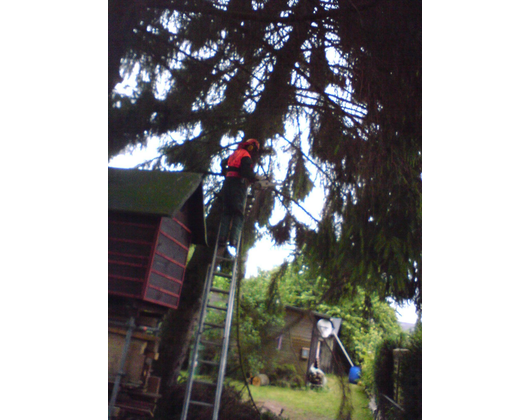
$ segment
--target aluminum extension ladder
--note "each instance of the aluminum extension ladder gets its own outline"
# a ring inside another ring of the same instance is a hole
[[[189,404],[199,406],[205,409],[213,408],[212,420],[218,420],[223,385],[228,355],[230,331],[237,287],[237,281],[238,257],[240,249],[242,228],[238,238],[235,256],[227,257],[218,255],[219,245],[219,231],[217,236],[213,260],[209,266],[203,293],[201,311],[190,364],[185,396],[181,417],[181,420],[188,420]],[[202,401],[198,399],[191,399],[195,384],[215,388],[215,401]],[[217,382],[212,382],[195,379],[198,366],[212,366],[217,369]],[[223,324],[219,324],[207,322],[206,317],[211,310],[217,313],[227,313]],[[222,289],[213,286],[213,281],[215,276],[231,279],[229,289]],[[218,360],[203,359],[198,356],[202,351],[220,348],[220,353],[214,352],[219,356]],[[202,337],[210,330],[219,330],[222,334],[222,342],[211,341]],[[231,267],[230,274],[217,270],[221,262]],[[219,301],[224,298],[228,298],[224,306],[218,306]],[[247,201],[245,198],[245,209]]]

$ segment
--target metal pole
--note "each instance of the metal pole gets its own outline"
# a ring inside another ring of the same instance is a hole
[[[108,409],[108,419],[111,419],[114,408],[119,390],[121,379],[125,374],[124,370],[125,364],[126,359],[130,344],[133,331],[135,327],[134,317],[131,317],[127,324],[128,328],[125,339],[125,343],[122,351],[122,355],[120,361],[119,369],[117,374],[115,380]]]
[[[389,401],[389,402],[395,406],[403,412],[405,412],[404,408],[403,408],[397,403],[389,397],[384,394],[380,394],[385,398]]]
[[[344,347],[342,344],[341,340],[338,337],[334,331],[332,332],[336,339],[339,345],[343,351],[349,362],[352,368],[354,365]]]

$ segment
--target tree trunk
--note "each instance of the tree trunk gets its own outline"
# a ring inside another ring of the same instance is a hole
[[[155,366],[156,374],[162,378],[162,394],[166,395],[174,388],[183,365],[186,359],[191,342],[192,334],[199,319],[201,304],[201,299],[208,266],[211,261],[213,249],[198,246],[186,270],[186,275],[178,309],[169,312],[164,321],[159,361]]]
[[[216,200],[207,219],[207,239],[209,247],[197,246],[186,268],[186,273],[178,309],[169,312],[164,320],[158,359],[154,366],[155,375],[162,377],[160,394],[164,395],[157,405],[156,418],[166,418],[171,415],[174,410],[172,398],[177,387],[177,382],[179,375],[189,353],[193,333],[200,317],[201,301],[208,268],[212,260],[218,225],[219,224],[221,205],[220,200]]]

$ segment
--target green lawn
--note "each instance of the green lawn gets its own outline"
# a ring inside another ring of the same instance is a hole
[[[332,375],[327,375],[328,383],[325,389],[315,390],[306,389],[296,390],[271,386],[264,386],[258,387],[250,385],[253,399],[260,406],[271,407],[277,414],[280,409],[284,410],[280,417],[291,420],[337,420],[342,400],[343,393],[338,378]],[[351,403],[351,420],[372,420],[372,416],[368,406],[368,400],[365,394],[359,386],[347,383],[344,390],[349,394],[346,401]],[[231,385],[238,389],[242,389],[245,385],[241,382],[230,381]]]

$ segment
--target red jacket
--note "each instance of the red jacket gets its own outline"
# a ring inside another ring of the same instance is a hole
[[[226,177],[246,178],[250,180],[255,180],[255,175],[252,169],[253,164],[250,153],[241,146],[228,158],[227,167],[228,165],[228,172],[226,173]]]

